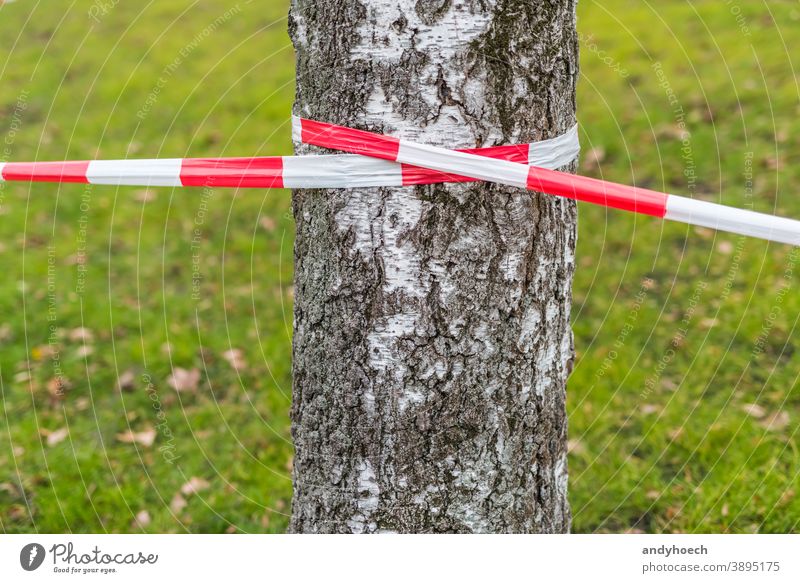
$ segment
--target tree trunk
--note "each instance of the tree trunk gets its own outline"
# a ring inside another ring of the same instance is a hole
[[[293,393],[294,489],[291,530],[297,532],[566,532],[570,524],[567,488],[565,386],[573,354],[569,320],[576,230],[574,202],[492,184],[294,192],[293,210],[296,221]],[[440,146],[477,147],[534,141],[562,134],[575,123],[575,86],[578,74],[575,0],[293,0],[289,27],[297,53],[296,114]],[[298,154],[321,153],[318,149],[297,145]]]

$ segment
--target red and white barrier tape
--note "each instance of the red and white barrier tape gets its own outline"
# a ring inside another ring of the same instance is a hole
[[[299,141],[356,155],[96,161],[70,162],[0,163],[0,181],[63,182],[116,185],[181,187],[190,186],[276,188],[344,188],[411,185],[482,180],[505,184],[681,222],[800,246],[800,222],[793,220],[630,186],[554,171],[575,159],[579,150],[577,126],[557,138],[531,144],[468,150],[453,150],[417,144],[392,137],[294,117],[293,136]]]
[[[293,120],[296,135],[305,143],[328,148],[475,178],[486,181],[510,185],[605,206],[654,216],[671,220],[800,246],[800,221],[793,220],[717,204],[550,170],[506,160],[491,160],[468,153],[410,142],[389,136],[299,118]]]
[[[302,156],[202,159],[164,159],[68,162],[0,163],[0,180],[33,182],[82,183],[112,185],[178,187],[185,186],[244,187],[271,188],[344,188],[411,185],[450,182],[469,182],[477,179],[356,155],[332,155],[328,156]],[[521,163],[556,168],[566,165],[577,157],[579,150],[577,126],[563,135],[537,143],[468,150],[473,154]]]

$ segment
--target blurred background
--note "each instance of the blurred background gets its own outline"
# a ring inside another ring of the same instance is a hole
[[[292,450],[289,431],[293,227],[289,191],[166,189],[0,184],[0,530],[12,532],[283,532],[290,511]],[[569,384],[571,500],[575,532],[790,532],[800,522],[797,363],[800,254],[789,247],[582,205],[573,316],[578,360]],[[0,161],[289,154],[294,57],[286,32],[288,2],[61,0],[18,0],[0,5]],[[581,1],[579,5],[581,174],[799,218],[800,92],[791,49],[800,45],[800,6],[793,2]]]

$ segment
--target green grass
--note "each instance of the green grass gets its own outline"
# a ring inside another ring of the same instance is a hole
[[[0,370],[0,528],[7,532],[279,532],[285,530],[291,492],[289,431],[292,226],[288,192],[153,190],[150,200],[137,188],[2,184],[0,192]],[[578,360],[569,386],[571,494],[575,531],[790,532],[800,520],[796,427],[800,401],[794,355],[800,283],[788,248],[581,205],[574,316]],[[0,152],[9,160],[287,154],[294,59],[285,30],[286,3],[202,3],[183,0],[117,4],[93,21],[90,2],[20,0],[0,8]],[[586,163],[584,174],[800,217],[800,201],[792,194],[798,179],[798,90],[789,48],[800,44],[799,10],[788,4],[740,4],[748,37],[725,2],[648,4],[581,2],[582,68],[579,108],[585,154],[594,148],[603,170]],[[196,390],[177,392],[167,383],[173,367],[200,372]],[[154,444],[122,442],[128,430],[148,436],[156,431]],[[675,107],[679,107],[690,135],[684,154]],[[235,370],[225,352],[240,349],[244,365]],[[202,273],[199,289],[193,289],[193,266]],[[121,391],[117,386],[122,374],[133,381]],[[193,478],[198,492],[180,493]],[[59,372],[68,384],[59,397]],[[666,84],[677,99],[670,105]]]

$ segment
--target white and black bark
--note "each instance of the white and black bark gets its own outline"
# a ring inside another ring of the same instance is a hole
[[[293,210],[297,225],[293,365],[294,495],[290,530],[297,532],[567,532],[568,528],[565,386],[574,354],[569,320],[577,212],[573,202],[494,184],[294,192]],[[578,73],[575,0],[293,0],[289,28],[297,53],[296,114],[445,147],[477,147],[533,141],[557,136],[575,124],[575,87]],[[297,145],[298,153],[313,154],[321,150]]]

